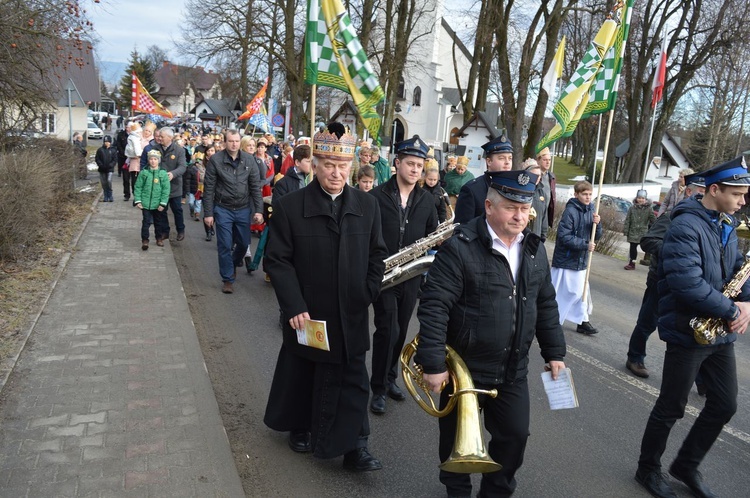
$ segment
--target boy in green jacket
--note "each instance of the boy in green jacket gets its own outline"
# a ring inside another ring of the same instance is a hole
[[[163,246],[163,234],[168,233],[168,221],[165,210],[168,203],[171,190],[169,177],[167,172],[159,168],[161,160],[161,153],[157,150],[152,149],[147,154],[149,169],[141,172],[137,179],[134,195],[134,202],[137,207],[142,210],[142,225],[141,229],[142,247],[143,251],[148,250],[150,225],[154,223],[156,242],[157,246]]]

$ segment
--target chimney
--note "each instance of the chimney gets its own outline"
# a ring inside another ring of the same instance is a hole
[[[196,69],[200,71],[203,71],[204,69],[204,67],[202,66],[196,66]]]
[[[166,67],[170,65],[170,62],[168,60],[164,60],[163,63],[163,67]]]
[[[209,69],[208,72],[209,74],[213,74],[214,71],[211,69]]]

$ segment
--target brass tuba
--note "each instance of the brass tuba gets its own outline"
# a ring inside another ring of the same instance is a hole
[[[695,317],[690,321],[690,325],[694,332],[694,337],[697,343],[704,345],[713,344],[717,337],[723,337],[727,335],[727,328],[724,319],[713,317],[709,318]],[[723,295],[731,299],[737,296],[741,293],[743,286],[750,276],[750,251],[745,256],[745,260],[740,269],[725,286],[723,291]]]
[[[452,453],[446,461],[440,464],[440,469],[457,473],[485,473],[499,471],[502,467],[488,455],[484,442],[482,425],[480,420],[477,394],[486,394],[494,398],[498,395],[497,390],[483,390],[475,389],[470,373],[466,365],[454,349],[446,345],[446,363],[454,389],[445,408],[439,410],[429,392],[429,388],[424,384],[421,365],[411,363],[417,348],[419,340],[418,335],[404,347],[400,357],[405,387],[423,410],[434,417],[444,417],[456,407],[457,411],[456,434]],[[424,392],[426,399],[417,390],[417,385]]]

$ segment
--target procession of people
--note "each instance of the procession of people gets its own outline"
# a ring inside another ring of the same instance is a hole
[[[382,470],[384,464],[369,451],[370,416],[387,414],[387,400],[403,401],[408,397],[399,384],[399,361],[415,308],[420,328],[415,360],[421,367],[423,389],[439,394],[441,407],[448,405],[454,382],[447,346],[464,361],[474,387],[498,395],[477,394],[484,427],[490,434],[486,453],[500,468],[483,474],[478,497],[512,496],[529,434],[528,360],[535,341],[554,380],[565,367],[566,341],[562,326],[567,319],[585,337],[599,332],[588,320],[594,309],[585,272],[602,230],[589,181],[576,182],[559,221],[555,221],[556,179],[550,168],[551,151],[545,148],[513,171],[514,147],[503,134],[484,144],[486,172],[476,178],[466,177],[466,157],[451,157],[436,169],[429,145],[417,136],[395,143],[391,159],[369,142],[360,143],[340,123],[332,123],[309,138],[272,147],[273,137],[242,137],[239,130],[227,129],[220,138],[147,125],[129,124],[125,136],[107,137],[96,157],[106,201],[112,201],[112,173],[120,166],[125,199],[143,210],[142,249],[148,250],[150,224],[155,224],[157,246],[171,239],[167,211],[173,210],[176,243],[185,239],[184,204],[189,204],[189,219],[203,222],[208,242],[215,232],[222,293],[233,294],[237,269],[253,258],[253,270],[262,266],[279,302],[282,339],[263,422],[271,429],[285,433],[290,450],[326,459],[343,456],[343,467],[355,473]],[[638,246],[652,257],[642,308],[631,339],[625,367],[636,377],[649,377],[644,362],[646,340],[656,328],[667,345],[661,393],[646,424],[635,478],[654,497],[676,497],[659,462],[672,426],[684,413],[688,390],[696,381],[707,402],[668,472],[699,496],[714,496],[697,468],[736,409],[738,389],[733,344],[750,322],[750,286],[745,283],[736,299],[721,292],[743,264],[737,251],[736,220],[732,215],[743,205],[750,181],[744,161],[738,159],[695,175],[683,175],[667,210],[657,218],[646,206],[646,192],[639,190],[623,229],[631,246],[629,269],[633,270]],[[435,259],[426,272],[381,289],[387,260],[407,253],[415,242],[429,238],[442,222],[456,222],[451,235],[428,249]],[[438,457],[443,462],[450,457],[461,420],[455,410],[439,420]],[[450,497],[473,496],[469,471],[440,470],[437,476]],[[696,315],[724,323],[714,342],[698,343],[689,322]],[[251,257],[251,227],[262,226],[263,242]],[[365,354],[372,347],[369,369]]]

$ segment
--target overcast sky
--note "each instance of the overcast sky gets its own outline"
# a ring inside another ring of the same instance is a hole
[[[172,38],[179,39],[179,28],[184,2],[180,0],[104,0],[98,4],[90,4],[88,14],[100,39],[96,46],[98,60],[127,63],[134,46],[141,51],[152,45],[158,45],[169,53],[174,52]]]

